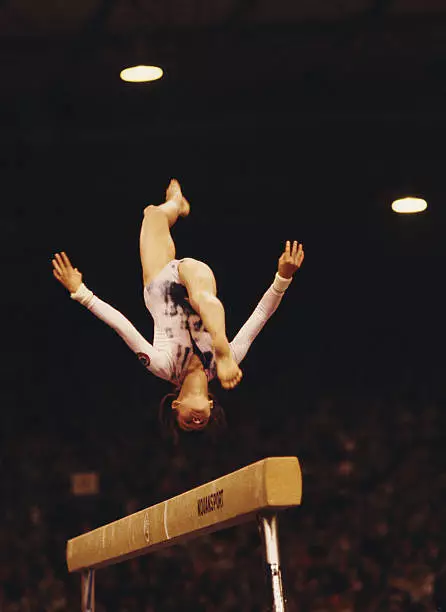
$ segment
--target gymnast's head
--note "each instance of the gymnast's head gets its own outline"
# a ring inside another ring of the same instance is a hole
[[[200,394],[195,395],[189,394],[184,396],[179,391],[166,395],[161,401],[159,413],[159,419],[163,433],[175,443],[179,441],[180,436],[184,432],[204,433],[213,437],[220,431],[225,428],[226,423],[224,412],[222,408],[211,394],[206,395]]]
[[[176,420],[179,427],[185,431],[197,431],[202,430],[208,425],[213,408],[213,400],[207,396],[201,394],[197,395],[190,395],[180,398],[174,399],[171,404],[171,408],[176,414]]]

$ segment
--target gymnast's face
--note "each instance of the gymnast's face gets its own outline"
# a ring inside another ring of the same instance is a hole
[[[208,397],[201,395],[190,395],[178,400],[172,401],[172,408],[177,412],[177,421],[180,428],[186,431],[194,431],[203,429],[208,424],[213,404],[212,400],[209,400]]]

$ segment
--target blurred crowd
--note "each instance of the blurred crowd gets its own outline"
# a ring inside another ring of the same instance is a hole
[[[73,612],[80,609],[79,576],[68,574],[65,563],[66,539],[172,496],[259,459],[274,455],[298,455],[302,465],[304,490],[302,507],[282,512],[279,521],[282,565],[289,612],[420,612],[432,610],[433,578],[444,562],[446,516],[443,510],[446,487],[445,418],[438,403],[422,400],[344,398],[334,395],[311,400],[294,412],[291,405],[274,420],[268,412],[256,419],[254,410],[242,418],[233,406],[228,431],[215,443],[196,436],[175,449],[162,441],[153,416],[136,409],[132,420],[111,416],[119,414],[119,407],[110,405],[109,418],[85,419],[65,414],[63,423],[33,423],[2,434],[0,458],[0,612]],[[269,592],[263,569],[262,543],[255,523],[249,523],[96,572],[96,612],[182,612],[254,612],[268,609]],[[75,496],[70,489],[70,474],[94,469],[100,476],[100,489],[97,495]]]

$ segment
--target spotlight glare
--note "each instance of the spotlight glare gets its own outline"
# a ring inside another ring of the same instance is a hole
[[[407,214],[416,213],[424,211],[427,207],[427,203],[425,199],[414,197],[407,197],[395,200],[392,204],[392,208],[394,212]]]
[[[120,77],[124,82],[140,83],[154,81],[160,79],[163,75],[163,71],[160,67],[143,65],[139,65],[131,67],[121,70]]]

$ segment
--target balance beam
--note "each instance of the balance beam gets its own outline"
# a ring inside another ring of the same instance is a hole
[[[71,539],[67,542],[66,557],[69,572],[90,571],[114,564],[170,546],[182,543],[195,537],[240,524],[258,517],[265,517],[264,531],[267,561],[278,566],[278,550],[274,553],[275,543],[268,554],[268,540],[276,540],[275,518],[272,524],[270,519],[277,511],[300,504],[302,493],[301,471],[297,457],[273,457],[262,460],[165,501]],[[84,607],[92,611],[95,607]]]

